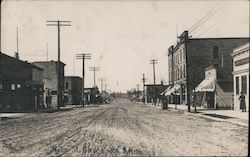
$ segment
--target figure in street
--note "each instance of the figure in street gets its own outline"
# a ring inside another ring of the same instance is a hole
[[[243,111],[241,112],[246,112],[246,106],[245,97],[242,91],[241,94],[239,98],[240,102],[240,109]]]

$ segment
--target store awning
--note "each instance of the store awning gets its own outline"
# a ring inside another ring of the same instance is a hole
[[[170,95],[172,94],[170,93],[177,94],[180,92],[181,85],[179,84],[175,84],[172,88],[167,91],[163,91],[165,92],[165,96]]]
[[[207,77],[209,78],[205,78],[195,89],[195,91],[206,91],[213,92],[215,89],[215,79],[216,81],[215,77]]]

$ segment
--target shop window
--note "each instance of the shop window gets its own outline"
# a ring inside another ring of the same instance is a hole
[[[219,58],[219,55],[218,46],[214,46],[213,49],[213,58]]]
[[[245,75],[243,76],[241,76],[241,78],[242,82],[240,83],[242,83],[241,86],[243,94],[247,94],[247,76]]]
[[[11,84],[11,90],[14,91],[15,89],[15,84]]]
[[[239,95],[239,77],[236,77],[236,94]]]
[[[51,91],[51,95],[57,95],[57,91]]]

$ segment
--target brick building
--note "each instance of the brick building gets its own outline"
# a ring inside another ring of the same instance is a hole
[[[233,69],[234,87],[234,110],[240,110],[240,99],[239,101],[240,92],[244,92],[243,93],[245,96],[246,106],[246,110],[249,111],[249,84],[250,80],[249,75],[249,61],[250,49],[249,42],[236,48],[234,50],[232,54],[233,58]]]
[[[230,54],[232,53],[233,49],[249,41],[249,38],[189,38],[188,31],[184,31],[181,35],[177,44],[172,46],[168,49],[168,54],[169,84],[177,86],[178,84],[178,89],[174,90],[179,93],[180,97],[179,96],[180,101],[178,102],[186,104],[187,102],[187,82],[189,83],[190,89],[190,93],[204,80],[205,76],[205,68],[212,66],[216,67],[217,73],[217,79],[227,83],[231,87],[230,82],[232,82],[232,58]],[[221,88],[225,87],[224,85],[220,85]],[[225,90],[230,90],[229,87]],[[188,73],[188,80],[186,79]],[[219,80],[217,83],[219,84]]]
[[[75,76],[65,76],[64,81],[64,93],[68,100],[67,104],[78,105],[79,105],[81,100],[82,94],[82,78]]]
[[[59,95],[59,104],[62,104],[59,106],[63,106],[63,99],[64,81],[64,68],[65,64],[62,62],[60,62],[59,81],[60,79],[59,88],[59,94],[58,92],[58,78],[57,65],[57,61],[41,61],[37,62],[33,62],[34,65],[43,69],[43,73],[44,91],[44,97],[45,107],[48,108],[57,108],[58,106],[58,102],[57,100]],[[47,103],[46,99],[49,97],[51,99],[51,103]]]
[[[9,56],[0,52],[0,110],[9,112],[28,111],[36,110],[43,107],[43,85],[42,78],[43,70],[40,68],[29,63]]]

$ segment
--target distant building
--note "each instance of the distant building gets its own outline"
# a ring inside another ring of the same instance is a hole
[[[81,100],[82,94],[82,78],[75,76],[65,76],[64,81],[64,93],[67,98],[68,101],[67,104],[78,105],[79,105]]]
[[[57,102],[58,96],[57,98],[58,82],[57,63],[57,61],[41,61],[37,62],[33,62],[34,65],[39,67],[43,69],[43,73],[44,89],[44,97],[45,107],[48,108],[57,108],[58,106]],[[65,64],[62,62],[60,62],[59,79],[60,77],[59,90],[59,102],[61,105],[62,106],[64,105],[63,100],[64,81],[64,68]],[[49,104],[48,102],[48,98],[51,100]]]
[[[39,109],[44,108],[43,99],[43,85],[42,78],[43,70],[40,68],[27,62],[14,58],[0,52],[0,111],[14,112],[23,111],[30,111]]]
[[[249,42],[236,48],[234,50],[232,54],[233,58],[233,69],[234,87],[234,110],[240,110],[240,99],[239,101],[240,92],[244,92],[243,93],[245,96],[246,106],[246,110],[249,111],[249,81],[250,83],[249,74],[249,54],[250,56],[249,49]]]
[[[154,96],[156,101],[158,100],[156,99],[160,99],[161,95],[161,94],[166,88],[166,86],[162,84],[146,84],[145,87],[145,102],[148,103],[154,103]]]
[[[219,95],[224,95],[224,86],[227,91],[232,90],[232,58],[230,54],[232,53],[233,49],[249,41],[249,38],[189,38],[188,31],[184,31],[181,35],[177,44],[172,46],[168,49],[168,55],[169,83],[177,87],[178,85],[178,89],[174,89],[180,94],[179,101],[182,104],[187,104],[187,82],[189,83],[190,87],[190,94],[194,91],[196,86],[197,86],[204,80],[205,76],[205,68],[212,66],[216,67],[217,73],[217,79],[223,80],[224,84],[220,84],[218,80],[217,84],[221,89]],[[232,102],[232,96],[228,97],[222,96],[219,103],[223,103],[224,99],[228,100],[229,98]],[[230,86],[230,87],[224,85],[225,82],[227,82],[226,84]],[[187,73],[189,79],[187,80]],[[188,73],[186,72],[188,68]],[[190,97],[191,100],[192,93]]]
[[[84,100],[85,104],[94,104],[98,103],[99,100],[98,100],[100,97],[100,93],[98,87],[93,87],[91,88],[84,88]]]

